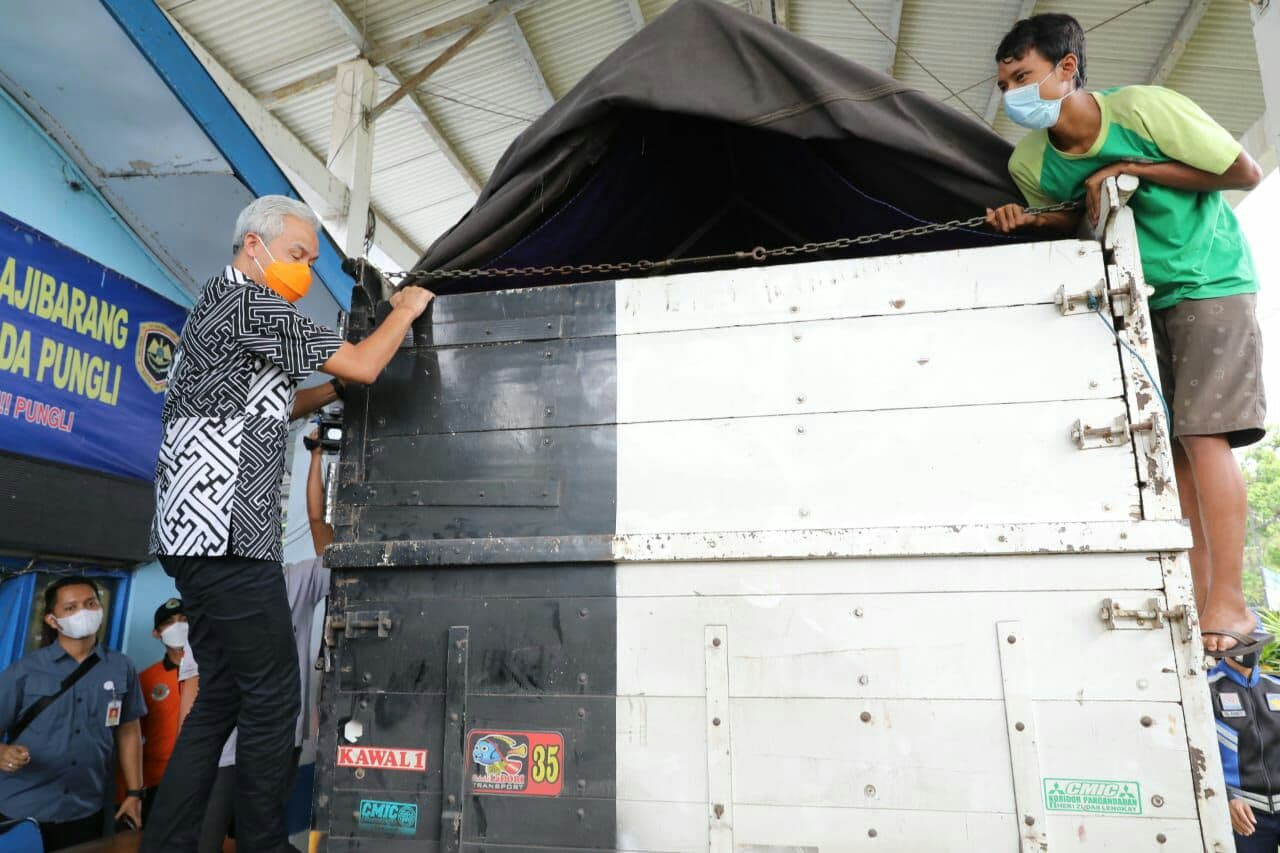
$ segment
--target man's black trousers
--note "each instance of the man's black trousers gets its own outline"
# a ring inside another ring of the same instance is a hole
[[[175,579],[190,626],[189,640],[199,669],[199,692],[170,758],[149,822],[144,828],[143,853],[173,853],[195,851],[223,745],[233,728],[238,727],[236,795],[237,849],[243,853],[287,851],[286,813],[296,723],[300,710],[299,673],[285,583],[280,562],[233,557],[159,557],[166,573]]]

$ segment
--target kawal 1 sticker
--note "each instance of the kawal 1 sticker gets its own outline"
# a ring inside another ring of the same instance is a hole
[[[337,765],[343,767],[426,772],[427,766],[427,751],[420,749],[387,748],[348,746],[338,746]]]
[[[479,793],[558,797],[562,790],[564,770],[564,737],[558,732],[528,732],[472,730],[468,739],[471,762],[471,792]]]
[[[412,836],[416,834],[418,819],[418,808],[417,804],[370,800],[360,800],[357,823],[361,829],[373,830],[401,835]]]
[[[1048,811],[1126,815],[1138,815],[1142,814],[1140,786],[1138,782],[1063,778],[1043,778],[1043,789],[1045,806]]]

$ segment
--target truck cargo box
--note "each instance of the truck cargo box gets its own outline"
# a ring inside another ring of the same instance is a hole
[[[375,386],[350,392],[333,509],[338,539],[326,556],[335,573],[327,620],[314,824],[329,851],[837,851],[1223,850],[1232,844],[1191,588],[1162,401],[1144,366],[1156,364],[1131,214],[1116,205],[1102,237],[442,296]],[[351,340],[369,333],[376,312],[358,300],[350,319]]]

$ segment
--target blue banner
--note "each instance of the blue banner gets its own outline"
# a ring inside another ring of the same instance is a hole
[[[0,450],[144,480],[152,480],[162,431],[161,413],[168,374],[186,313],[183,308],[16,220],[0,214]]]

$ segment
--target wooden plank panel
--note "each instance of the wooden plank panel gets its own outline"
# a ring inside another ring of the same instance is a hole
[[[831,414],[619,425],[617,429],[617,532],[625,534],[988,523],[1126,520],[1138,502],[1132,448],[1126,443],[1081,452],[1068,436],[1074,420],[1106,424],[1125,413],[1123,400],[1088,401]]]
[[[616,571],[618,597],[679,596],[791,595],[870,594],[896,592],[967,592],[992,591],[1158,589],[1163,583],[1160,559],[1147,554],[1065,554],[938,558],[892,558],[781,560],[725,562],[664,562],[619,564]]]
[[[1124,396],[1114,338],[1091,314],[1065,317],[1051,304],[976,311],[960,311],[619,336],[617,340],[618,422],[678,420],[816,412],[851,411],[1113,397]]]
[[[618,334],[690,329],[1028,304],[1050,304],[1060,285],[1075,293],[1090,289],[1104,278],[1101,249],[1098,243],[1066,240],[1001,247],[798,264],[757,269],[739,269],[620,281],[616,285],[617,327]],[[1037,270],[1034,281],[1028,281],[1026,270]]]
[[[1013,814],[1014,800],[1002,702],[997,700],[871,700],[754,698],[729,701],[733,727],[733,779],[736,844],[752,841],[742,830],[740,810],[749,805],[781,805],[865,809],[898,809]],[[1141,791],[1142,816],[1173,819],[1194,818],[1196,811],[1178,706],[1163,702],[1035,702],[1043,777],[1136,782]],[[705,803],[707,778],[695,757],[706,742],[698,724],[704,705],[700,698],[649,697],[618,701],[618,726],[645,733],[643,742],[618,743],[618,799]],[[661,768],[674,767],[683,755],[680,773],[660,773]]]
[[[1038,699],[1132,699],[1178,701],[1179,693],[1169,630],[1109,631],[1097,615],[1103,597],[1142,603],[1160,592],[1050,592],[708,596],[617,599],[618,695],[702,696],[705,689],[702,671],[703,625],[726,624],[735,639],[729,653],[732,696],[869,697],[1000,699],[1003,695],[998,654],[991,638],[997,621],[1022,620],[1031,658],[1037,662],[1031,674],[1031,695]]]

